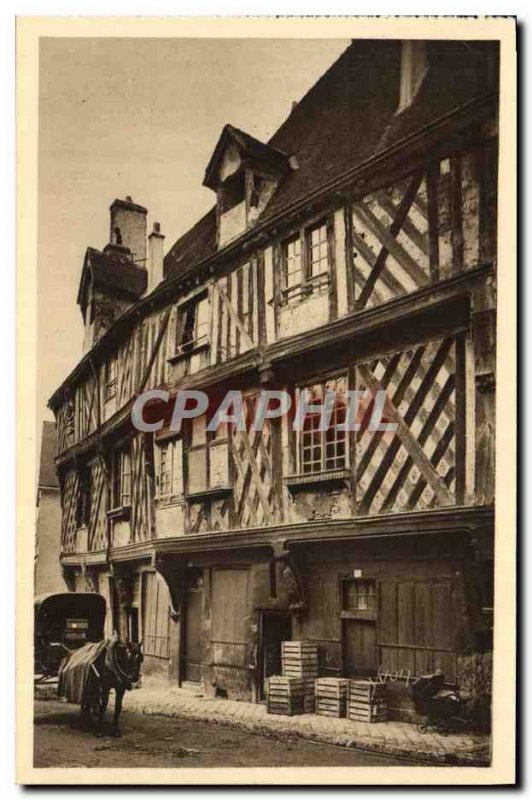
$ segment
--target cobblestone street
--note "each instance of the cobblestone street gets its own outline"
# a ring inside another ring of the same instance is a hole
[[[489,765],[489,737],[468,732],[445,735],[433,732],[421,734],[413,724],[390,721],[376,724],[369,724],[308,714],[290,717],[268,714],[264,705],[233,701],[225,699],[208,699],[187,690],[169,688],[167,683],[152,679],[145,681],[142,688],[128,693],[124,704],[126,712],[135,711],[148,715],[164,716],[182,720],[229,726],[264,736],[294,740],[301,739],[365,751],[369,754],[390,756],[426,764],[469,765]],[[38,689],[36,697],[54,698],[54,691],[51,687]],[[63,709],[74,716],[76,712],[75,707],[62,705]],[[42,703],[38,708],[46,710],[46,704]],[[225,737],[225,732],[213,736]],[[53,700],[53,709],[59,705]]]
[[[207,720],[162,717],[125,709],[121,725],[122,735],[119,739],[110,737],[98,738],[92,733],[80,729],[79,709],[73,705],[51,701],[39,702],[35,706],[34,767],[80,767],[143,768],[169,767],[194,768],[227,767],[374,767],[416,765],[415,761],[322,743],[316,743],[296,738],[285,741],[282,735],[250,733],[240,727],[215,725]]]

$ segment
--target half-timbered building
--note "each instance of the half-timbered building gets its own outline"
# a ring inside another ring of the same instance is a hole
[[[193,682],[212,695],[261,700],[266,676],[278,672],[281,640],[304,638],[318,643],[321,675],[370,674],[379,667],[419,675],[438,668],[453,680],[460,655],[489,647],[493,573],[498,46],[488,42],[355,40],[296,106],[268,143],[226,124],[206,168],[204,184],[213,191],[213,208],[164,253],[164,237],[157,224],[147,237],[147,210],[128,197],[111,205],[109,242],[102,250],[87,248],[78,298],[85,325],[84,356],[49,401],[58,423],[58,468],[62,500],[62,569],[71,589],[101,591],[110,605],[108,628],[144,642],[145,668],[179,683]],[[215,399],[233,388],[243,392],[247,410],[263,387],[306,393],[315,404],[331,389],[337,397],[330,428],[321,432],[312,413],[298,433],[287,416],[269,421],[262,431],[229,424],[208,432],[208,411],[176,433],[166,425],[155,433],[140,433],[130,421],[133,402],[146,389],[202,389]],[[387,392],[386,414],[395,431],[341,431],[347,389]]]

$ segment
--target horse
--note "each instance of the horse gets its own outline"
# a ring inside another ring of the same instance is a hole
[[[95,645],[98,655],[91,661],[89,669],[85,671],[84,683],[81,694],[81,713],[82,727],[90,730],[93,726],[93,714],[96,714],[96,735],[100,737],[104,736],[104,721],[111,691],[115,690],[115,705],[111,728],[111,735],[117,737],[121,735],[119,728],[119,720],[125,692],[132,689],[133,685],[139,682],[141,673],[141,665],[143,660],[142,643],[123,642],[115,634],[111,640],[103,641]],[[71,656],[62,663],[60,673],[67,670]],[[60,675],[59,687],[61,687],[61,673]]]

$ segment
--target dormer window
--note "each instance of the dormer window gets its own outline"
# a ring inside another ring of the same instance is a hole
[[[250,187],[249,192],[249,208],[258,208],[260,201],[261,191],[264,185],[264,179],[259,175],[252,173],[251,172],[249,180]]]
[[[205,173],[204,184],[217,193],[218,246],[221,247],[243,234],[247,229],[255,224],[262,211],[266,206],[282,178],[291,168],[290,161],[287,155],[273,147],[260,141],[231,125],[225,125]]]
[[[228,212],[240,203],[244,202],[245,198],[245,175],[241,170],[230,176],[220,185],[219,192],[219,209],[221,213]]]

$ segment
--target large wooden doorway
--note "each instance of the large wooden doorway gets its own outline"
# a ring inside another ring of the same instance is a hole
[[[272,675],[280,675],[282,670],[281,657],[281,642],[292,640],[292,616],[287,612],[261,612],[260,619],[260,635],[258,659],[259,675],[259,699],[265,699],[265,680]]]
[[[183,662],[183,677],[184,681],[201,682],[201,669],[203,658],[203,647],[202,626],[204,585],[203,570],[195,569],[187,572],[185,582],[185,608],[183,646],[184,653]]]

